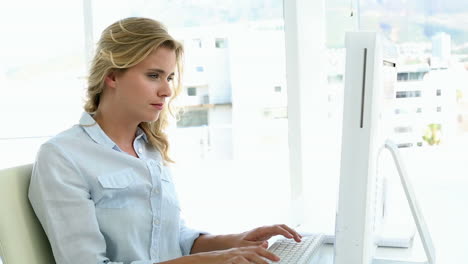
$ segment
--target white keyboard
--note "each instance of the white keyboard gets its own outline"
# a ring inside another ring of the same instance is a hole
[[[324,236],[321,234],[310,236],[304,236],[299,243],[291,239],[282,238],[274,242],[272,246],[267,249],[282,259],[278,262],[270,262],[268,263],[283,264],[310,264],[310,263],[323,243]]]

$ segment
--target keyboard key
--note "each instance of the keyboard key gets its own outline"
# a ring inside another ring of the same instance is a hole
[[[280,257],[281,260],[278,262],[270,262],[268,263],[287,264],[309,264],[312,259],[317,253],[318,250],[323,243],[324,235],[322,234],[319,234],[311,236],[304,236],[301,242],[297,242],[292,239],[288,239],[284,238],[277,240],[268,250]]]

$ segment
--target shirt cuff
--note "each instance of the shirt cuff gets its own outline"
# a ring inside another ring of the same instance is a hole
[[[209,234],[208,232],[192,229],[185,227],[183,231],[183,232],[180,233],[180,245],[183,257],[184,256],[189,255],[193,246],[195,240],[201,235]]]

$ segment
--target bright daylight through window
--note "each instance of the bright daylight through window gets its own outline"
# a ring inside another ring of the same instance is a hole
[[[184,108],[179,120],[173,120],[168,132],[171,142],[171,153],[176,162],[173,171],[183,213],[192,226],[215,233],[238,232],[254,226],[290,222],[290,184],[288,128],[291,118],[288,114],[285,47],[285,26],[283,1],[279,0],[203,1],[88,0],[78,1],[40,0],[3,1],[0,5],[0,34],[4,37],[0,43],[0,169],[33,162],[38,146],[54,135],[77,123],[82,109],[89,57],[104,27],[124,17],[145,16],[164,22],[170,33],[184,45],[185,55],[183,84],[184,89],[176,103]],[[313,153],[303,160],[314,166],[314,175],[303,175],[305,194],[311,196],[306,205],[305,219],[320,231],[333,230],[338,186],[341,143],[345,52],[344,39],[346,31],[366,30],[379,32],[397,45],[399,54],[393,103],[386,106],[392,139],[403,153],[435,241],[441,252],[441,263],[461,263],[447,252],[467,250],[461,245],[451,245],[455,235],[468,237],[468,232],[458,230],[468,222],[468,215],[459,213],[460,208],[466,208],[468,180],[468,45],[468,5],[465,0],[323,0],[326,39],[324,61],[318,61],[324,72],[325,86],[309,88],[321,90],[325,95],[318,108],[327,120],[314,120],[314,131],[321,131],[321,138],[314,138],[309,142],[325,144],[324,150],[309,146]],[[382,166],[389,179],[389,200],[394,199],[392,210],[403,213],[399,192],[393,177],[394,169]],[[400,225],[408,224],[408,220],[403,217]],[[312,113],[300,113],[307,117]]]

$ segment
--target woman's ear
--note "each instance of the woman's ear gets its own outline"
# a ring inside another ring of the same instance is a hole
[[[110,72],[105,78],[105,83],[107,87],[111,88],[115,88],[116,86],[116,74],[113,70],[113,72]]]

